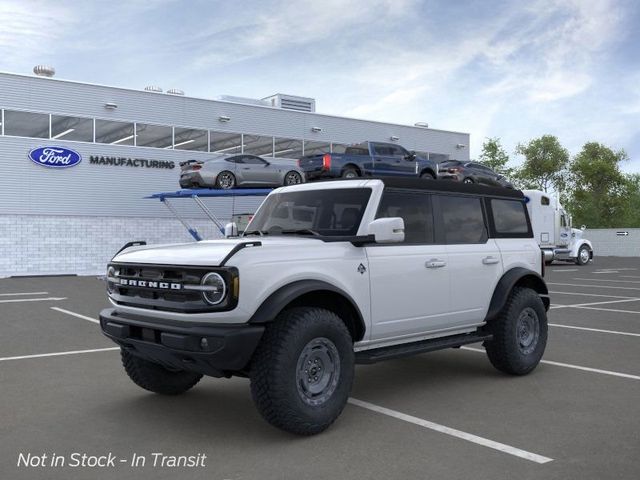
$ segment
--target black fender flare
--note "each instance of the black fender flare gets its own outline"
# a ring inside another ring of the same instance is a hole
[[[327,282],[319,280],[299,280],[281,287],[264,300],[249,320],[249,323],[256,324],[263,324],[273,321],[280,312],[289,304],[301,296],[308,293],[323,291],[331,292],[339,295],[349,303],[355,314],[354,320],[358,323],[357,328],[364,333],[366,328],[362,314],[357,304],[352,297],[341,289]]]
[[[521,267],[516,267],[504,273],[495,288],[485,320],[488,321],[496,317],[504,307],[506,303],[510,293],[517,284],[521,283],[525,286],[531,288],[540,294],[546,310],[549,310],[550,301],[548,295],[548,288],[542,276],[535,272]]]
[[[434,169],[430,166],[424,166],[420,171],[419,175],[421,176],[426,173],[428,173],[433,176],[434,179],[437,179],[437,175]]]

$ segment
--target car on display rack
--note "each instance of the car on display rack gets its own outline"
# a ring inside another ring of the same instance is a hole
[[[299,184],[305,181],[304,173],[297,165],[295,159],[264,157],[247,154],[239,154],[230,156],[223,156],[209,160],[191,160],[180,163],[181,170],[179,183],[181,188],[210,188],[229,189],[239,187],[275,187]]]
[[[498,186],[508,188],[514,188],[513,184],[502,175],[497,173],[488,167],[476,162],[467,162],[456,160],[445,160],[439,164],[439,168],[438,179],[457,181],[463,183],[473,184],[474,183],[492,186]]]
[[[522,191],[404,178],[386,178],[319,182],[274,189],[258,209],[241,237],[230,237],[236,225],[226,225],[227,239],[161,246],[126,246],[108,264],[106,282],[111,307],[100,312],[101,331],[120,346],[124,370],[135,384],[154,393],[172,395],[183,393],[196,385],[203,375],[216,377],[247,376],[256,408],[268,422],[286,431],[307,435],[322,432],[341,414],[350,393],[356,363],[370,363],[483,341],[490,362],[501,372],[524,376],[537,366],[546,348],[549,300],[541,251],[535,240]]]
[[[436,179],[438,172],[438,163],[418,155],[414,151],[409,151],[397,144],[377,142],[364,142],[359,144],[347,146],[344,153],[323,153],[301,157],[298,162],[299,167],[304,171],[307,181],[323,178],[351,178],[378,176],[403,176]]]

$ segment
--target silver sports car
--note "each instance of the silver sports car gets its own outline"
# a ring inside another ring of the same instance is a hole
[[[181,188],[213,188],[228,189],[238,187],[252,186],[275,187],[303,183],[305,178],[303,171],[297,166],[297,161],[293,159],[262,157],[246,154],[233,155],[235,156],[220,157],[206,161],[190,160],[180,164],[181,168],[180,183]]]

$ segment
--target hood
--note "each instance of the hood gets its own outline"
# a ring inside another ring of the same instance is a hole
[[[222,261],[233,249],[238,244],[250,242],[261,242],[263,246],[276,246],[284,248],[288,248],[321,241],[316,239],[290,235],[292,236],[264,237],[251,236],[246,238],[213,240],[190,243],[150,246],[132,247],[113,257],[113,262],[171,265],[206,266],[219,266]]]

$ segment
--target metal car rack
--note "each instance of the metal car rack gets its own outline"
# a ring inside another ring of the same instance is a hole
[[[224,190],[202,189],[185,189],[174,192],[163,192],[153,194],[143,198],[152,199],[159,199],[182,224],[196,241],[204,240],[196,229],[190,225],[186,219],[178,212],[172,204],[170,199],[191,198],[203,212],[216,226],[224,234],[224,227],[220,221],[210,209],[205,204],[201,198],[212,198],[243,196],[267,196],[273,189],[232,189]]]

